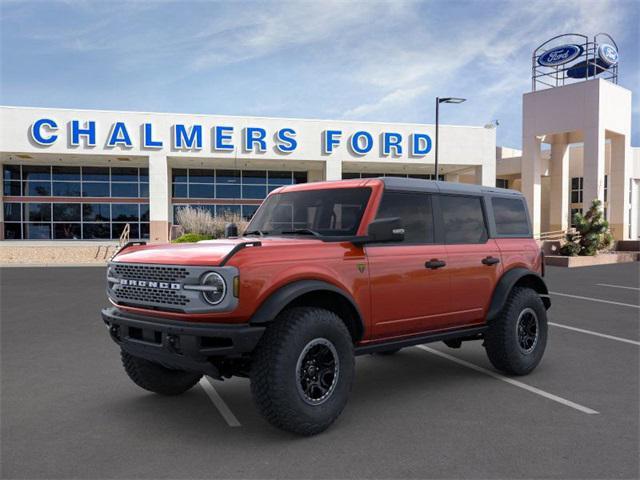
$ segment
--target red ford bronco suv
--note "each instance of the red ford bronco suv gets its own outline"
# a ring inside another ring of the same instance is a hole
[[[107,292],[113,306],[101,312],[113,340],[120,346],[124,368],[131,379],[142,388],[165,395],[181,394],[195,385],[204,374],[217,379],[234,376],[248,377],[257,407],[267,420],[279,428],[308,436],[325,430],[344,409],[354,376],[354,356],[369,353],[392,354],[404,347],[438,341],[457,349],[463,341],[481,340],[494,367],[511,375],[526,375],[540,363],[547,341],[546,311],[550,305],[541,252],[533,238],[525,201],[519,192],[471,185],[397,178],[326,182],[280,187],[266,198],[242,236],[192,244],[126,246],[110,262],[107,273]]]

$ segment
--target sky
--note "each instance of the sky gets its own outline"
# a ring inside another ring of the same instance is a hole
[[[497,145],[520,148],[522,95],[531,90],[531,53],[538,45],[557,34],[573,32],[592,36],[600,31],[611,34],[620,47],[619,83],[634,92],[632,145],[640,147],[640,0],[581,0],[363,1],[138,1],[82,0],[50,1],[0,0],[0,105],[116,110],[420,123],[434,123],[434,97],[456,96],[469,99],[461,105],[442,105],[440,119],[443,124],[482,125],[498,120]]]

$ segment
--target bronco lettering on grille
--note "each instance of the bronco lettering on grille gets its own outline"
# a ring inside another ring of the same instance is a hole
[[[120,285],[125,286],[135,286],[142,287],[163,289],[176,290],[180,290],[182,286],[178,283],[172,283],[152,281],[138,280],[124,279],[120,279]]]

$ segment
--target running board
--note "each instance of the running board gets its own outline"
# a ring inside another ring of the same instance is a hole
[[[483,326],[452,330],[444,332],[437,332],[411,337],[362,345],[355,348],[355,355],[361,355],[398,349],[412,346],[440,341],[461,339],[459,340],[472,340],[481,339],[481,335],[487,330],[488,326],[484,325]]]

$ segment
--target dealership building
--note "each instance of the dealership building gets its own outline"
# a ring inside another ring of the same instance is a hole
[[[248,117],[16,107],[0,107],[0,165],[4,179],[0,185],[0,240],[114,240],[130,225],[130,238],[162,243],[170,238],[176,210],[188,204],[218,215],[231,211],[249,219],[269,192],[281,185],[329,180],[393,176],[434,179],[435,142],[438,138],[438,179],[522,190],[527,199],[535,233],[568,230],[574,212],[587,210],[593,199],[601,199],[615,239],[639,239],[640,231],[640,149],[631,147],[631,91],[617,85],[617,50],[600,39],[581,36],[570,44],[545,43],[533,53],[532,91],[523,95],[523,150],[496,146],[495,125],[477,126],[440,125],[437,134],[435,125]]]
[[[249,218],[269,192],[279,186],[295,183],[395,175],[431,179],[434,173],[433,125],[396,124],[243,117],[1,107],[2,131],[0,143],[0,160],[3,172],[2,197],[2,239],[117,239],[127,223],[131,227],[131,238],[149,239],[154,242],[166,241],[177,209],[187,204],[207,209],[214,214],[233,212]],[[490,128],[442,125],[439,129],[440,179],[474,182],[495,186],[495,130]]]

